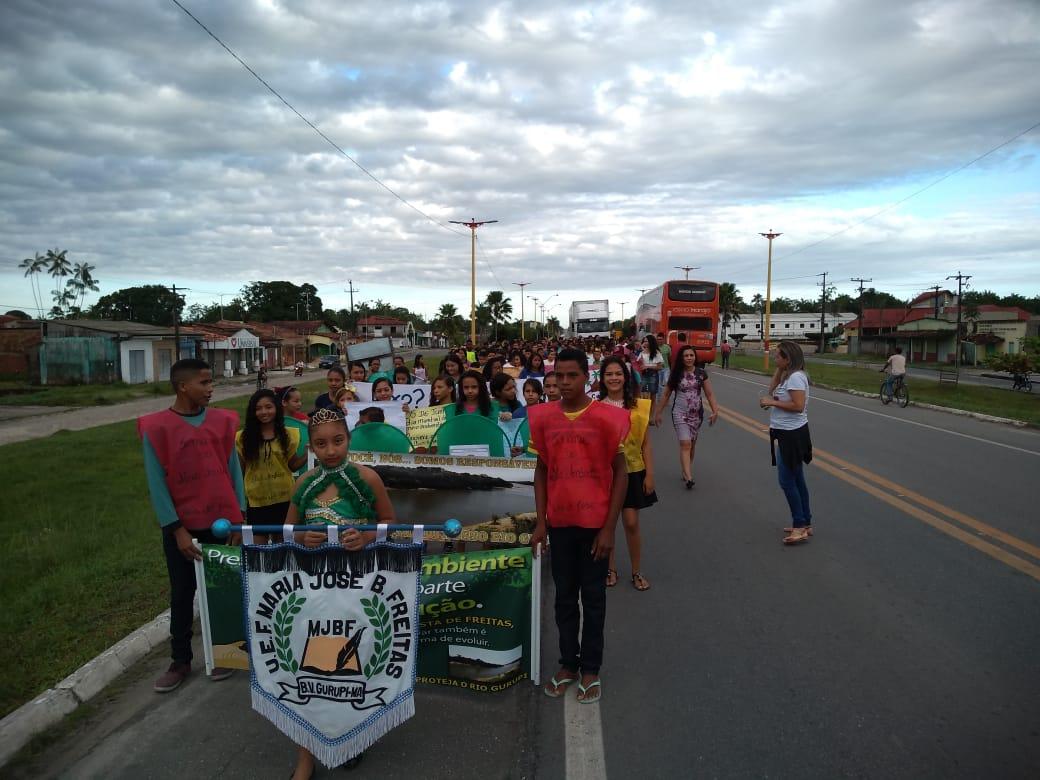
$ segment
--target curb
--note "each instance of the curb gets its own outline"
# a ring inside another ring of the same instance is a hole
[[[54,686],[7,715],[0,722],[0,768],[4,765],[34,737],[59,722],[103,690],[155,648],[169,639],[169,609],[148,623],[138,628],[85,664]],[[196,601],[195,614],[198,614]]]
[[[948,413],[960,416],[973,418],[982,421],[1003,424],[1021,428],[1030,428],[1037,427],[1028,422],[1009,418],[1005,418],[957,408],[919,402],[911,400],[908,405],[920,408]],[[865,398],[877,398],[878,393],[872,393],[821,383],[811,382],[811,386]],[[756,370],[743,368],[736,368],[735,370],[762,376],[769,375]]]

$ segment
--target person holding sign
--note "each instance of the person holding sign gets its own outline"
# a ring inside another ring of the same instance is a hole
[[[577,681],[579,703],[598,702],[602,690],[599,674],[603,655],[607,572],[618,518],[629,483],[623,444],[631,426],[627,411],[591,399],[584,393],[590,370],[585,353],[571,348],[560,351],[555,365],[561,394],[560,403],[539,404],[529,410],[530,451],[539,457],[535,472],[536,526],[530,541],[534,554],[548,539],[552,574],[556,589],[555,616],[559,633],[560,669],[544,687],[545,695],[555,698],[563,696],[568,686]]]
[[[210,528],[217,519],[225,518],[240,524],[246,503],[242,474],[235,447],[235,433],[238,426],[238,414],[229,410],[208,408],[212,393],[212,371],[206,362],[195,359],[182,359],[172,365],[169,376],[177,397],[169,409],[143,416],[137,420],[137,430],[142,443],[145,472],[153,507],[162,530],[162,542],[170,583],[170,629],[172,662],[166,672],[154,682],[154,691],[164,693],[175,689],[191,674],[193,605],[196,588],[194,562],[202,557],[192,542],[193,537],[204,543],[218,543]],[[232,670],[218,668],[210,674],[213,681],[227,679]]]
[[[356,466],[347,459],[350,437],[344,418],[335,410],[323,409],[313,415],[309,428],[311,447],[317,458],[318,466],[297,479],[285,522],[289,524],[342,525],[359,525],[396,522],[396,516],[386,488],[376,472],[365,466]],[[376,534],[351,528],[340,533],[340,542],[346,549],[356,551],[375,540]],[[291,777],[295,780],[307,780],[314,774],[315,757],[303,747],[298,747],[297,764]],[[308,548],[315,548],[329,542],[325,530],[296,532],[296,541]],[[363,756],[359,755],[343,766],[348,768],[357,764]]]
[[[345,386],[346,380],[346,373],[340,366],[333,366],[328,370],[326,379],[328,388],[327,392],[320,395],[315,399],[315,404],[314,411],[324,408],[335,408],[334,396],[336,392]]]
[[[455,384],[451,377],[446,375],[443,375],[436,378],[431,387],[431,398],[429,406],[447,406],[456,403],[456,393]]]
[[[516,380],[503,371],[491,380],[490,391],[493,399],[492,408],[492,416],[504,422],[526,418],[526,408],[516,399],[517,391]]]
[[[459,396],[455,406],[455,414],[479,414],[485,417],[491,417],[492,404],[484,376],[479,372],[471,369],[464,373],[459,383]]]

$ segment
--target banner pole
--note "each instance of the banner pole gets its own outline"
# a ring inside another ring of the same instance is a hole
[[[212,645],[212,638],[203,560],[195,560],[194,565],[199,603],[200,620],[203,636],[203,644],[205,663],[207,676],[211,674],[215,666]],[[197,550],[202,551],[201,545],[197,539],[192,539],[193,545]]]
[[[359,525],[351,524],[343,524],[335,526],[340,530],[354,529],[360,531],[378,531],[382,525],[387,531],[406,531],[413,532],[417,527],[427,531],[439,531],[451,538],[458,537],[462,530],[462,524],[456,519],[450,519],[441,524],[424,525],[420,524],[363,524]],[[241,532],[244,527],[248,527],[255,533],[280,534],[288,526],[263,524],[253,525],[233,524],[225,519],[219,519],[211,525],[211,531],[217,539],[226,539],[229,534]],[[293,532],[315,531],[318,527],[323,529],[328,526],[316,526],[312,524],[299,524],[292,526]]]
[[[542,545],[538,544],[535,549],[535,553],[532,557],[531,615],[530,640],[531,644],[530,675],[532,682],[536,686],[540,685],[540,655],[541,593],[542,563],[541,559]]]

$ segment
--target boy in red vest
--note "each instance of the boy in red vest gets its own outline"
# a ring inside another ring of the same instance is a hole
[[[235,448],[238,415],[234,411],[207,408],[212,395],[212,373],[208,364],[197,359],[183,359],[172,365],[170,376],[177,398],[168,410],[147,415],[138,419],[138,432],[142,442],[146,475],[152,503],[160,525],[170,582],[170,626],[172,663],[167,671],[155,681],[154,690],[167,693],[178,687],[190,673],[192,653],[193,602],[196,588],[194,561],[202,557],[192,544],[193,537],[204,543],[219,543],[210,530],[212,523],[221,517],[240,524],[246,503],[242,475]],[[216,668],[211,675],[213,681],[227,679],[232,670]]]
[[[552,574],[556,590],[555,613],[561,654],[559,671],[543,689],[547,696],[561,697],[571,683],[578,682],[578,702],[595,703],[601,696],[599,673],[603,654],[607,572],[617,521],[625,496],[628,480],[622,445],[629,431],[630,417],[626,410],[590,399],[584,392],[589,375],[587,355],[581,350],[568,348],[558,353],[555,369],[562,400],[529,407],[528,416],[530,431],[530,450],[538,455],[535,477],[537,524],[530,541],[534,550],[548,538]]]

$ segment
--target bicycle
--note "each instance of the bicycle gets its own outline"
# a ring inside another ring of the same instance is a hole
[[[1028,374],[1013,374],[1013,391],[1021,390],[1025,392],[1032,392],[1032,388],[1033,384]]]
[[[881,383],[880,392],[880,399],[883,404],[887,405],[895,399],[901,408],[905,408],[909,402],[909,392],[904,380],[904,375],[900,375],[892,378],[891,385],[887,379]]]

